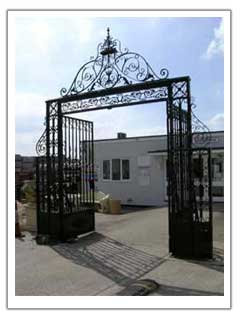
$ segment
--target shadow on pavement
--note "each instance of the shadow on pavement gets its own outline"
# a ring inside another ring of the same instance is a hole
[[[158,289],[155,292],[155,294],[165,296],[221,296],[224,294],[220,293],[207,291],[192,289],[179,287],[164,285],[160,284]]]
[[[197,265],[203,266],[209,269],[224,273],[224,251],[221,249],[217,248],[213,248],[213,257],[212,259],[204,260],[186,260],[190,263],[199,264]]]
[[[61,243],[51,246],[52,249],[65,258],[68,259],[77,264],[94,270],[118,284],[126,286],[135,280],[154,269],[166,261],[166,259],[155,256],[133,248],[96,232],[95,232],[85,237],[82,237],[72,243]]]

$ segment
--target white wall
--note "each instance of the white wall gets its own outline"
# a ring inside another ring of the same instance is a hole
[[[155,136],[153,137],[142,137],[127,139],[119,139],[95,141],[94,145],[95,159],[95,163],[98,168],[98,181],[95,186],[101,191],[107,194],[110,194],[112,198],[121,200],[122,204],[162,206],[162,205],[166,205],[167,196],[166,195],[166,161],[167,155],[162,152],[158,155],[150,155],[148,151],[167,150],[167,136]],[[113,159],[129,159],[130,163],[130,181],[104,181],[102,176],[103,170],[103,160],[110,160]],[[223,132],[212,133],[212,139],[211,143],[213,147],[223,147]],[[139,166],[138,158],[142,156],[150,156],[150,166]],[[149,185],[142,185],[145,179],[140,176],[145,173],[145,174],[149,175]],[[213,181],[213,186],[223,186],[224,182],[223,180],[221,181]],[[224,197],[214,197],[213,201],[224,201]],[[212,158],[217,153],[221,153],[223,156],[224,151],[212,151]]]
[[[127,139],[103,141],[95,142],[95,163],[98,168],[98,182],[96,183],[96,187],[105,193],[110,194],[112,198],[119,199],[121,200],[123,204],[144,205],[151,205],[160,206],[166,204],[165,199],[165,170],[163,156],[152,156],[148,154],[149,151],[158,150],[165,147],[166,139],[157,137],[151,139],[147,138],[143,139],[138,138],[134,139]],[[115,158],[124,159],[130,159],[130,181],[104,181],[102,176],[103,168],[103,160],[110,160]],[[149,166],[139,166],[138,158],[142,156],[148,156],[150,160]],[[147,178],[141,177],[145,172],[149,178],[149,184],[143,185]]]

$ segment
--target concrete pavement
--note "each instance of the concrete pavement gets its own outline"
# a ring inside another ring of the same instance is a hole
[[[27,233],[23,240],[16,239],[16,295],[115,295],[121,290],[137,279],[146,278],[156,280],[160,285],[159,290],[151,295],[223,295],[224,291],[223,281],[224,277],[223,268],[223,211],[220,205],[215,211],[213,216],[214,244],[214,259],[210,261],[198,261],[178,259],[168,256],[168,221],[167,208],[154,208],[138,210],[120,215],[112,215],[96,213],[96,232],[84,237],[73,243],[58,244],[51,246],[40,246],[36,244],[31,234]]]

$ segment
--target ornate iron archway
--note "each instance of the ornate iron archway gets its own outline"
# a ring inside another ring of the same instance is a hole
[[[212,230],[210,204],[208,211],[199,219],[199,207],[196,195],[193,172],[192,121],[192,107],[189,77],[168,78],[169,74],[167,69],[161,69],[158,76],[143,56],[121,48],[121,43],[111,37],[108,28],[106,40],[97,46],[97,56],[81,67],[69,88],[61,88],[61,97],[46,101],[46,129],[37,144],[36,149],[39,156],[38,161],[37,180],[38,236],[45,235],[53,238],[64,239],[94,230],[94,184],[93,123],[70,118],[70,114],[164,101],[167,107],[168,160],[169,251],[178,256],[198,257],[203,256],[211,256],[212,245],[210,240]],[[208,201],[211,201],[211,188],[208,188],[209,194]],[[201,197],[201,211],[203,201]]]

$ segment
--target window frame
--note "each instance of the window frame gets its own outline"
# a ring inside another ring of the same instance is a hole
[[[130,163],[130,159],[128,158],[112,158],[110,159],[106,159],[102,160],[102,181],[107,182],[127,182],[131,181],[131,175],[130,170],[131,166]],[[112,160],[120,160],[120,179],[118,180],[114,179],[113,181],[112,177]],[[122,165],[123,167],[122,162],[125,160],[127,160],[129,164],[129,178],[127,179],[123,179],[123,174]],[[109,179],[105,179],[104,177],[103,166],[103,162],[105,161],[109,161],[110,165],[110,177]]]
[[[215,158],[213,154],[212,159],[212,181],[215,182],[220,182],[224,180],[224,158],[220,156],[215,156]],[[221,175],[221,179],[217,178],[216,173],[217,173]],[[219,170],[216,172],[215,171],[215,167],[221,168],[221,170]],[[218,163],[215,163],[216,162]]]
[[[121,159],[119,158],[113,158],[115,159],[111,159],[112,168],[111,173],[111,180],[114,181],[121,181],[122,175],[122,170]],[[113,161],[115,160],[119,161],[119,179],[113,179]]]
[[[131,176],[130,173],[130,159],[120,159],[121,161],[120,160],[121,166],[120,164],[121,169],[121,173],[120,178],[121,176],[121,181],[129,181]],[[129,178],[125,179],[124,177],[123,179],[123,171],[122,169],[123,165],[123,161],[128,161],[128,169],[129,173],[128,171],[129,175]]]
[[[102,180],[105,181],[111,181],[111,160],[105,159],[102,161]],[[108,179],[104,178],[104,162],[107,161],[109,162],[109,178]]]

